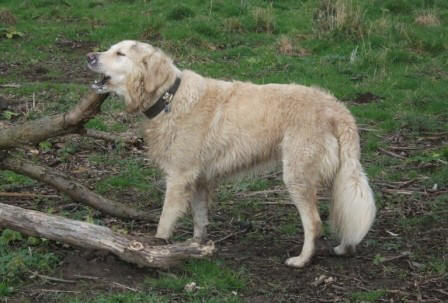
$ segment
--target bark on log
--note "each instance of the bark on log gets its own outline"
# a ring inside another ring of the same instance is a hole
[[[7,149],[23,145],[38,143],[46,139],[53,137],[67,134],[77,132],[82,125],[94,116],[100,112],[101,105],[108,96],[108,94],[99,95],[95,93],[90,93],[77,104],[73,109],[66,113],[27,122],[21,125],[10,127],[4,130],[0,131],[0,149]]]
[[[0,168],[10,170],[48,184],[67,195],[74,200],[88,205],[103,212],[120,218],[131,219],[144,220],[148,222],[157,222],[159,218],[146,212],[137,210],[124,204],[119,203],[105,198],[65,175],[63,173],[53,169],[36,165],[29,161],[8,156],[2,162],[0,159]]]
[[[144,242],[128,236],[118,234],[105,227],[52,215],[48,215],[41,212],[29,210],[6,204],[0,203],[0,227],[12,229],[31,236],[41,237],[66,243],[76,246],[109,251],[125,261],[146,267],[165,268],[175,265],[184,258],[201,258],[212,254],[214,250],[214,245],[212,241],[204,245],[193,243],[172,244],[160,246],[151,246]]]

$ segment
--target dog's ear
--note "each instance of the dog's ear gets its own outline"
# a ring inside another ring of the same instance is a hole
[[[144,88],[146,92],[151,95],[155,93],[168,79],[171,73],[173,72],[172,67],[172,63],[168,56],[167,56],[158,50],[153,53],[149,55],[144,57],[142,60],[144,80]]]
[[[144,102],[147,97],[145,92],[144,83],[144,75],[142,71],[139,71],[130,77],[127,83],[127,93],[129,93],[125,96],[126,112],[133,113],[137,111],[142,107]]]
[[[141,60],[139,68],[137,68],[135,73],[129,79],[127,85],[127,90],[129,95],[125,97],[126,103],[126,111],[131,113],[143,109],[143,107],[148,106],[147,102],[151,102],[158,89],[166,82],[173,71],[173,66],[170,58],[161,51],[157,50],[144,56]]]

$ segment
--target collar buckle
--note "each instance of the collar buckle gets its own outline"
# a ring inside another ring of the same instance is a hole
[[[171,103],[172,100],[177,90],[180,85],[181,80],[178,76],[175,81],[171,87],[163,94],[155,104],[145,111],[143,113],[148,117],[146,118],[151,119],[157,116],[160,112],[164,111],[166,113],[170,111]]]

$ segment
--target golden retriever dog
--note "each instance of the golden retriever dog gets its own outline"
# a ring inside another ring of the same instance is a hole
[[[104,75],[103,79],[92,86],[100,93],[113,92],[123,97],[128,112],[143,112],[148,116],[143,129],[149,157],[157,163],[166,174],[166,193],[162,212],[155,237],[167,240],[172,235],[177,220],[191,208],[194,224],[193,240],[201,242],[207,238],[208,212],[211,191],[217,179],[228,176],[266,164],[280,162],[283,169],[283,180],[294,204],[298,209],[304,229],[304,243],[300,255],[286,259],[287,266],[301,267],[309,262],[315,250],[315,243],[321,232],[321,221],[317,206],[317,189],[322,185],[332,186],[332,204],[329,218],[341,243],[333,249],[338,256],[352,251],[368,232],[374,220],[376,209],[373,194],[360,162],[360,141],[355,120],[343,104],[330,94],[319,89],[293,84],[273,84],[259,85],[236,81],[224,81],[204,77],[190,70],[179,70],[164,52],[148,44],[135,41],[121,41],[104,52],[88,53],[87,58],[89,69]]]

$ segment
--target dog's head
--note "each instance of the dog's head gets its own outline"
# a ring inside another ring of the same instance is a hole
[[[103,74],[102,80],[96,82],[91,86],[99,93],[115,92],[126,99],[127,111],[134,112],[149,106],[156,101],[154,99],[158,94],[160,89],[164,89],[164,85],[176,77],[176,68],[172,63],[171,59],[160,50],[148,44],[135,41],[125,40],[110,47],[110,49],[104,52],[94,52],[87,54],[87,64],[92,71]]]

